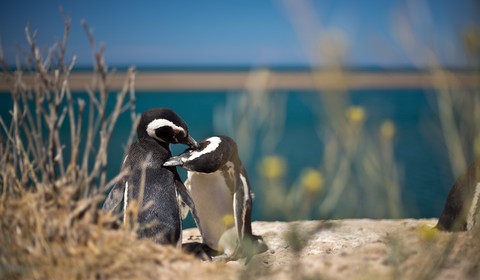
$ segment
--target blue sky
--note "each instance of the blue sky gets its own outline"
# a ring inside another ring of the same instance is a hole
[[[70,13],[72,21],[71,33],[68,42],[69,56],[78,55],[77,65],[91,65],[92,58],[87,38],[80,23],[83,18],[94,32],[96,41],[106,43],[105,55],[109,65],[166,66],[287,66],[328,65],[339,60],[330,57],[341,49],[341,63],[348,67],[423,67],[432,63],[430,53],[435,53],[435,61],[443,65],[459,67],[472,66],[472,59],[465,53],[462,43],[462,33],[474,27],[479,27],[480,5],[473,0],[405,1],[381,0],[373,1],[288,1],[233,0],[201,1],[197,0],[171,1],[101,1],[88,0],[78,1],[39,1],[18,0],[0,2],[0,37],[5,57],[9,63],[14,63],[19,45],[26,49],[24,29],[28,21],[32,30],[38,30],[37,39],[40,46],[45,50],[63,34],[63,24],[58,7],[63,6],[65,13]]]

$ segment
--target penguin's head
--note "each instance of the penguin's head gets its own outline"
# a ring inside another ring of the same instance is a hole
[[[214,136],[202,140],[198,142],[198,149],[188,149],[178,156],[172,157],[165,162],[163,166],[182,166],[185,170],[207,173],[214,172],[218,170],[228,162],[232,160],[232,156],[238,157],[237,152],[237,147],[235,141],[229,137],[225,136]]]
[[[188,134],[188,127],[184,120],[172,110],[168,108],[154,108],[146,111],[142,114],[137,130],[137,135],[139,139],[146,137],[151,137],[162,143],[173,144],[179,143],[188,145],[192,148],[197,148],[198,146],[197,142]]]

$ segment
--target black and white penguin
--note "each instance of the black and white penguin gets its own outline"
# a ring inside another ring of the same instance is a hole
[[[469,230],[476,226],[480,226],[480,157],[474,163],[470,165],[464,173],[458,177],[451,189],[437,225],[438,229],[450,231],[458,231]]]
[[[268,249],[261,237],[252,235],[251,219],[252,213],[252,202],[253,196],[246,171],[238,155],[237,145],[234,140],[226,136],[214,136],[200,141],[198,149],[187,150],[182,154],[166,161],[163,166],[180,166],[188,171],[188,179],[184,182],[190,193],[195,205],[198,217],[197,225],[200,230],[204,243],[221,254],[220,259],[234,259],[250,255],[254,252],[262,252]]]
[[[139,238],[150,238],[159,243],[180,246],[182,229],[180,212],[177,195],[190,207],[194,209],[193,203],[175,168],[163,166],[164,162],[172,156],[170,148],[171,143],[180,143],[185,144],[193,148],[197,147],[195,140],[189,135],[187,125],[173,110],[166,108],[154,108],[143,113],[137,128],[137,140],[130,147],[121,169],[130,169],[127,173],[112,189],[104,202],[103,209],[111,212],[123,198],[124,223],[126,219],[128,206],[134,200],[141,200],[137,220],[139,227],[137,234]],[[192,211],[195,219],[196,212]]]

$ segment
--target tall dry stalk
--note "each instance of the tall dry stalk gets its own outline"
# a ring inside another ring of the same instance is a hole
[[[165,258],[189,259],[174,249],[136,240],[133,230],[109,230],[118,227],[117,217],[99,210],[98,206],[104,198],[104,191],[126,174],[121,173],[107,183],[106,170],[108,162],[107,149],[119,116],[129,110],[133,125],[128,142],[132,141],[138,117],[135,111],[134,68],[129,69],[122,90],[115,95],[116,99],[112,110],[108,110],[107,103],[110,94],[108,86],[110,74],[103,58],[103,46],[96,50],[92,34],[83,22],[92,48],[95,65],[91,84],[86,86],[88,101],[76,98],[70,89],[69,78],[75,63],[75,57],[67,63],[65,58],[67,39],[70,29],[70,18],[64,15],[65,29],[63,39],[52,46],[44,57],[35,40],[35,32],[31,32],[28,26],[25,30],[30,52],[25,59],[25,65],[18,64],[16,70],[10,70],[2,55],[0,61],[3,69],[2,80],[8,83],[13,104],[10,124],[1,119],[0,172],[1,193],[0,208],[0,241],[3,245],[0,251],[0,279],[45,279],[135,277],[144,278],[153,278],[160,273],[164,273],[172,279],[183,273],[164,263]],[[140,255],[158,256],[143,260]],[[151,271],[138,269],[140,263]],[[126,97],[130,92],[130,100]]]
[[[112,111],[107,113],[108,85],[108,72],[103,55],[104,45],[96,51],[93,36],[83,22],[92,48],[95,60],[95,68],[91,85],[87,85],[88,103],[80,98],[75,99],[70,89],[69,78],[75,63],[75,57],[67,64],[65,58],[67,39],[70,28],[70,19],[64,16],[65,28],[63,40],[51,47],[46,57],[42,56],[35,40],[35,32],[31,33],[28,25],[25,31],[31,54],[32,65],[27,64],[24,70],[21,65],[17,65],[17,70],[12,71],[4,66],[4,78],[10,86],[13,105],[11,122],[9,126],[2,120],[3,135],[5,139],[2,146],[3,152],[0,164],[4,185],[5,194],[17,189],[36,188],[41,192],[50,187],[59,188],[69,185],[76,186],[79,198],[103,192],[105,186],[110,186],[113,182],[106,182],[107,150],[115,126],[120,115],[127,110],[131,110],[132,123],[135,123],[137,118],[134,105],[134,68],[129,68],[123,88],[116,96],[116,101]],[[67,127],[71,130],[69,135],[63,134],[61,130]],[[88,114],[87,124],[85,122],[84,114]],[[69,163],[64,161],[68,152]],[[126,99],[130,92],[130,101]],[[7,64],[1,58],[3,65]],[[70,138],[69,145],[66,140]]]

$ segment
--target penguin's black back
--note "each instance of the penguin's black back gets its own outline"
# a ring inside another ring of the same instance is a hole
[[[239,157],[236,143],[231,137],[221,135],[204,139],[198,142],[200,148],[196,151],[202,155],[192,159],[196,154],[186,153],[184,156],[189,159],[181,166],[187,170],[202,173],[210,173],[218,171],[222,172],[224,178],[232,193],[232,200],[234,193],[237,193],[237,213],[245,213],[245,220],[243,224],[244,228],[239,232],[239,236],[252,236],[251,222],[252,196],[250,185],[247,173]],[[230,168],[233,167],[227,164],[228,162],[232,163],[234,169],[232,175]],[[241,182],[240,175],[245,179],[246,186]],[[216,149],[210,151],[209,146]],[[245,197],[249,197],[244,201]]]
[[[453,231],[466,230],[468,227],[467,222],[467,216],[471,206],[476,207],[477,214],[480,209],[478,206],[479,201],[473,201],[477,186],[480,182],[480,158],[479,158],[467,168],[467,170],[462,175],[458,177],[449,193],[448,197],[438,221],[437,228],[444,230],[449,230]],[[473,203],[477,203],[477,205],[472,205]]]
[[[168,159],[171,155],[170,151],[153,139],[147,137],[138,140],[131,145],[124,167],[129,167],[131,171],[127,181],[129,190],[129,200],[139,198],[143,167],[146,166],[145,171],[142,207],[148,206],[139,213],[138,220],[140,227],[137,234],[140,238],[145,237],[152,238],[158,243],[175,245],[180,235],[181,227],[181,220],[176,196],[175,181],[178,176],[175,169],[162,166],[166,159]],[[144,165],[144,162],[150,154],[150,160]]]

